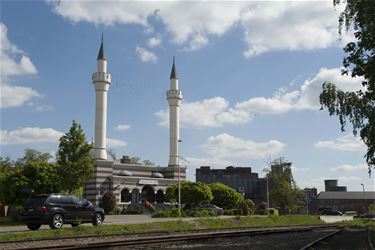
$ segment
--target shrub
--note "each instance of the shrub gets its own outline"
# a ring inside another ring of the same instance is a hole
[[[243,199],[240,193],[239,193],[235,190],[232,188],[221,183],[215,182],[217,183],[213,183],[209,184],[213,197],[213,199],[211,203],[225,209],[229,209],[236,208],[239,202]]]
[[[242,211],[242,215],[250,215],[248,214],[252,215],[254,212],[254,205],[253,201],[249,199],[244,199],[246,200],[241,200],[238,205],[238,206]]]
[[[115,195],[114,196],[113,192],[108,192],[104,194],[102,198],[101,203],[102,206],[105,211],[106,214],[113,214],[117,204],[117,201]]]
[[[227,209],[229,210],[224,210],[224,214],[227,215],[240,215],[242,214],[242,210],[240,209]]]
[[[170,213],[167,211],[163,210],[159,210],[154,213],[152,215],[153,218],[165,218],[170,217]]]

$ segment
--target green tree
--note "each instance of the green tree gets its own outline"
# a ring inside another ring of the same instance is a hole
[[[155,166],[155,163],[149,160],[143,160],[143,164],[147,166]]]
[[[269,194],[270,198],[270,206],[280,208],[281,213],[295,213],[301,205],[301,201],[300,194],[304,192],[297,188],[295,184],[293,176],[291,170],[291,163],[287,161],[283,158],[275,159],[271,164],[271,169],[273,170],[266,175],[269,180],[270,190]]]
[[[192,182],[186,181],[181,183],[181,203],[188,207],[194,207],[201,204],[205,204],[209,203],[213,198],[211,191],[208,185],[198,182]],[[178,184],[175,184],[168,187],[166,191],[166,201],[178,201]]]
[[[52,156],[50,153],[46,152],[43,153],[36,150],[27,148],[27,149],[24,150],[24,156],[21,158],[17,159],[16,163],[14,164],[18,165],[23,166],[27,163],[30,162],[48,162],[51,158],[52,160]]]
[[[58,151],[57,156],[57,173],[61,181],[60,180],[61,189],[70,193],[82,187],[87,180],[92,176],[93,172],[94,158],[91,157],[90,152],[93,146],[89,144],[86,139],[83,130],[79,124],[73,120],[72,125],[69,131],[64,135],[60,138],[60,142]]]
[[[132,164],[136,164],[140,165],[140,162],[141,158],[139,157],[132,157],[131,156],[130,161]]]
[[[10,171],[6,172],[4,177],[2,180],[1,188],[5,187],[4,188],[1,193],[2,193],[2,201],[4,204],[13,205],[21,205],[23,200],[28,197],[29,193],[27,191],[29,188],[29,182],[28,180],[23,173],[23,168],[21,167],[13,167]]]
[[[344,68],[341,74],[349,74],[353,77],[362,77],[362,84],[365,89],[354,92],[346,92],[339,89],[333,83],[325,82],[323,85],[323,89],[320,95],[320,101],[322,109],[326,108],[331,116],[338,116],[341,126],[341,130],[344,131],[348,120],[352,125],[353,133],[356,137],[358,133],[367,147],[367,152],[365,155],[366,161],[369,167],[369,174],[375,165],[375,68],[375,1],[371,0],[333,0],[334,6],[345,4],[345,8],[339,17],[339,33],[342,34],[342,28],[345,27],[346,31],[353,28],[356,41],[348,43],[344,48],[346,55],[343,61]]]
[[[221,183],[215,182],[217,183],[213,183],[209,184],[213,197],[212,204],[214,204],[225,209],[232,209],[236,208],[239,203],[243,198],[240,193],[239,194],[236,190]]]
[[[57,173],[57,169],[56,164],[45,162],[37,162],[28,162],[23,169],[23,174],[27,179],[28,183],[28,187],[31,188],[32,192],[36,194],[43,194],[59,192],[60,190],[59,183],[59,179]]]

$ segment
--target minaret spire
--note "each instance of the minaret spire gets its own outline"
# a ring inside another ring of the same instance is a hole
[[[180,105],[182,98],[182,92],[179,88],[178,83],[178,79],[176,74],[175,59],[173,56],[173,64],[171,73],[170,78],[170,88],[166,94],[169,106],[170,114],[169,116],[170,120],[169,124],[170,126],[170,153],[169,162],[168,166],[174,166],[172,167],[180,166],[179,146],[178,144],[180,140],[179,125],[179,121]]]
[[[109,89],[111,82],[111,75],[107,71],[107,61],[104,56],[103,33],[97,63],[97,70],[92,76],[92,80],[95,88],[96,96],[95,122],[95,131],[94,152],[94,156],[96,159],[100,159],[107,160],[106,145],[107,107],[107,93]]]
[[[99,52],[97,59],[98,60],[106,60],[104,52],[104,46],[103,31],[102,33],[101,40],[101,44]]]
[[[175,63],[175,56],[173,56],[173,64],[171,73],[170,78],[171,79],[179,79],[177,77]]]

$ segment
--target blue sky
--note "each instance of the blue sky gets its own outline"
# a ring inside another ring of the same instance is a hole
[[[364,158],[365,148],[361,141],[350,134],[350,127],[342,134],[337,117],[330,117],[326,111],[319,111],[318,95],[323,81],[332,81],[345,90],[361,89],[360,79],[355,79],[339,74],[343,56],[342,45],[353,38],[347,33],[340,41],[337,29],[337,14],[330,1],[314,2],[293,1],[229,2],[167,2],[147,1],[143,2],[99,1],[1,1],[1,156],[21,157],[25,148],[33,148],[41,151],[52,152],[57,151],[58,137],[67,132],[73,119],[81,124],[89,141],[94,135],[95,92],[90,78],[96,69],[96,59],[100,44],[100,35],[104,32],[105,51],[112,80],[108,96],[108,119],[107,124],[108,148],[113,149],[119,159],[124,154],[150,160],[161,166],[168,164],[169,145],[168,120],[168,104],[164,95],[169,85],[172,56],[176,56],[177,71],[184,98],[181,109],[181,155],[188,160],[188,179],[195,180],[195,168],[204,165],[220,168],[230,165],[252,167],[254,172],[260,172],[270,159],[282,156],[293,163],[293,172],[298,186],[323,188],[323,179],[338,178],[340,185],[345,185],[352,191],[362,190],[361,183],[365,184],[366,190],[374,190],[374,179],[369,179]]]

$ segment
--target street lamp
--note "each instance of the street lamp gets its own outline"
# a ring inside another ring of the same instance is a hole
[[[365,195],[365,188],[363,183],[361,183],[361,184],[363,191],[363,205],[366,212],[366,208]]]

